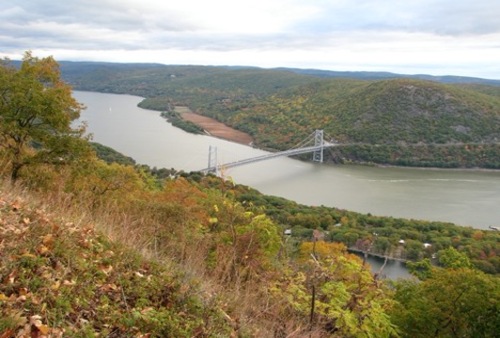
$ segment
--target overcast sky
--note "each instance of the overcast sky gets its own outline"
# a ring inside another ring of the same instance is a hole
[[[94,0],[0,0],[0,56],[18,60],[26,50],[32,50],[37,57],[52,55],[58,60],[131,62],[154,62],[168,64],[232,65],[247,65],[263,67],[291,67],[359,71],[385,71],[409,74],[458,75],[500,79],[500,0]]]

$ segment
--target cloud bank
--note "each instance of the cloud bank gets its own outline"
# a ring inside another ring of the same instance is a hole
[[[59,60],[85,60],[127,62],[155,62],[173,64],[251,65],[265,67],[276,67],[280,66],[340,70],[353,70],[390,71],[410,74],[423,73],[438,75],[450,74],[500,79],[500,2],[481,0],[423,0],[415,1],[393,0],[319,0],[306,2],[297,0],[261,0],[243,1],[215,0],[210,1],[190,0],[161,2],[150,0],[76,0],[61,2],[38,0],[23,1],[3,0],[0,4],[0,56],[19,58],[25,50],[31,50],[38,56],[52,55]]]

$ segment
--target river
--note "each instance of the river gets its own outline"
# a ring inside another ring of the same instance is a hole
[[[266,194],[284,197],[308,205],[323,205],[378,215],[450,222],[482,229],[500,225],[500,171],[427,169],[361,166],[308,163],[288,158],[279,158],[228,170],[225,175],[230,177],[237,183],[248,185]],[[203,135],[192,135],[172,126],[159,116],[159,112],[146,110],[136,107],[142,98],[134,96],[75,91],[73,96],[88,108],[82,112],[81,120],[88,122],[88,132],[93,133],[93,140],[113,148],[143,164],[188,171],[204,169],[208,164],[208,150],[210,145],[218,147],[218,162],[223,163],[265,154],[265,151]]]

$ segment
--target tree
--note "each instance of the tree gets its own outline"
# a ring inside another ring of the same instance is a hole
[[[420,282],[412,280],[397,283],[395,299],[397,305],[393,308],[391,318],[394,324],[398,326],[405,337],[496,337],[500,329],[500,285],[497,277],[487,275],[479,271],[465,268],[450,269],[434,268],[430,277]]]
[[[277,226],[267,217],[258,210],[254,212],[247,209],[239,202],[235,202],[232,197],[220,196],[212,196],[207,199],[213,202],[213,210],[210,220],[210,236],[215,240],[209,258],[211,266],[211,273],[222,280],[230,281],[239,287],[241,282],[246,282],[250,280],[257,280],[270,269],[282,245]]]
[[[31,52],[26,52],[19,70],[12,66],[7,62],[1,62],[0,68],[0,151],[10,163],[10,172],[12,180],[18,180],[21,171],[25,166],[40,164],[52,164],[57,165],[69,163],[80,155],[84,149],[88,149],[87,143],[81,138],[84,132],[84,127],[73,129],[71,125],[72,121],[78,118],[82,107],[72,96],[71,87],[61,80],[58,63],[51,57],[40,59],[32,56]]]
[[[410,273],[415,276],[421,280],[424,280],[431,277],[433,269],[431,262],[428,258],[424,259],[420,261],[416,262],[407,261],[406,265]]]
[[[275,283],[271,289],[276,306],[282,312],[277,317],[282,323],[282,336],[345,337],[397,337],[397,330],[391,323],[388,313],[394,304],[390,296],[390,291],[377,281],[358,257],[346,253],[346,247],[340,244],[332,244],[319,241],[316,258],[312,253],[312,243],[303,243],[300,249],[303,259],[309,254],[311,259],[302,265],[300,270],[284,269],[280,280]]]
[[[440,265],[446,268],[451,268],[455,269],[460,268],[471,268],[472,265],[467,255],[458,251],[454,248],[450,246],[449,248],[438,251],[438,258]]]

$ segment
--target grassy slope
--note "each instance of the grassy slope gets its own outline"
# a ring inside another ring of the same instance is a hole
[[[218,307],[203,296],[203,292],[184,276],[171,266],[148,259],[134,250],[120,245],[106,237],[88,220],[67,215],[58,206],[54,208],[7,185],[2,185],[0,192],[0,337],[17,336],[90,337],[98,334],[109,337],[190,336],[229,335],[228,327]]]

